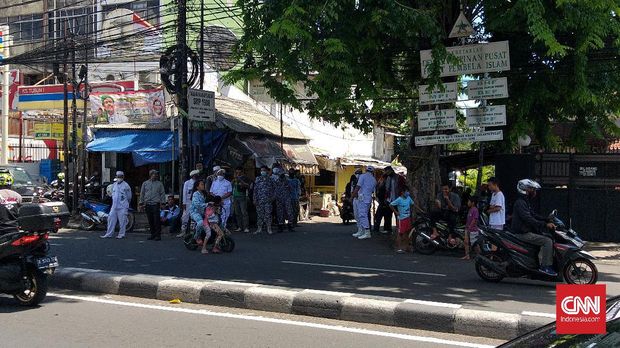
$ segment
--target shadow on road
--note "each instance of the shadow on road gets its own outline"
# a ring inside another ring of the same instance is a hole
[[[76,303],[79,301],[65,298],[61,298],[54,296],[50,295],[46,296],[43,302],[36,306],[31,307],[21,306],[11,296],[7,295],[0,295],[0,314],[4,314],[24,312],[35,311],[43,307],[48,303],[54,302],[69,303]]]
[[[98,238],[99,232],[66,231],[53,236],[50,241],[52,248],[51,253],[59,256],[61,266],[99,269],[118,272],[246,282],[285,287],[317,289],[373,295],[454,303],[483,309],[509,305],[516,311],[537,309],[551,311],[555,300],[555,284],[528,280],[506,280],[499,283],[484,282],[476,274],[473,262],[461,260],[461,252],[438,252],[434,255],[397,254],[392,251],[387,237],[379,235],[369,240],[358,240],[350,236],[356,229],[355,225],[344,226],[333,219],[314,218],[311,223],[302,223],[294,232],[271,235],[232,234],[237,244],[233,253],[218,255],[203,255],[196,251],[186,250],[181,240],[166,234],[161,242],[146,241],[146,234],[131,234],[124,240]],[[599,265],[599,280],[608,284],[608,292],[611,296],[620,294],[619,266]]]

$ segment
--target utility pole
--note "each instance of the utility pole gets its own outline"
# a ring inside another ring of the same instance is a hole
[[[63,42],[64,54],[63,60],[64,66],[63,70],[64,74],[63,83],[63,95],[64,93],[63,102],[63,153],[64,175],[64,200],[65,204],[69,205],[69,162],[68,133],[69,129],[68,124],[69,115],[68,104],[68,69],[67,62],[68,58],[67,27],[65,27]]]
[[[188,176],[188,138],[184,135],[188,135],[188,98],[187,67],[187,47],[186,40],[187,34],[186,27],[187,23],[186,10],[186,0],[178,0],[178,8],[177,53],[177,67],[176,90],[179,112],[181,119],[181,125],[183,137],[180,147],[180,169],[179,182],[183,181]]]
[[[85,185],[86,181],[86,173],[87,159],[86,144],[88,140],[87,133],[87,119],[88,103],[89,95],[88,72],[88,49],[85,50],[86,56],[86,62],[80,70],[80,75],[84,74],[83,78],[84,82],[83,86],[82,97],[84,103],[83,108],[82,133],[82,149],[81,153],[82,159],[81,168],[82,178],[81,182],[82,192],[84,192]],[[82,79],[81,75],[79,79]]]
[[[77,213],[79,185],[77,155],[77,95],[79,88],[76,78],[76,68],[75,45],[75,39],[72,32],[71,43],[71,53],[72,75],[72,84],[73,88],[72,99],[72,133],[71,140],[72,138],[71,160],[73,167],[73,184],[72,207],[73,214]]]
[[[200,47],[199,58],[200,64],[199,68],[200,76],[200,89],[202,90],[204,86],[204,28],[204,0],[201,0],[200,3],[201,8],[200,13],[201,18],[200,25]]]
[[[10,72],[9,65],[7,64],[3,66],[2,95],[2,116],[1,118],[2,136],[0,154],[0,164],[8,164],[8,148],[9,106]],[[5,60],[9,55],[9,26],[4,26],[0,28],[0,46],[4,44],[4,50],[2,55]]]

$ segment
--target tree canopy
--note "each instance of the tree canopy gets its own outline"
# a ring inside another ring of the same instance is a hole
[[[366,0],[278,1],[239,0],[245,32],[235,52],[243,61],[242,67],[227,76],[232,81],[259,79],[264,83],[275,100],[300,108],[306,108],[312,116],[338,124],[344,122],[368,130],[374,120],[399,124],[414,116],[417,106],[417,87],[421,82],[419,55],[421,49],[433,49],[437,64],[447,58],[443,47],[455,43],[445,38],[459,12],[460,1]],[[572,142],[579,145],[586,137],[617,133],[612,118],[620,112],[620,59],[618,50],[620,46],[620,0],[464,0],[464,12],[475,24],[479,34],[469,41],[491,41],[510,40],[512,70],[501,74],[509,77],[509,86],[508,113],[512,140],[524,133],[534,134],[543,142],[549,142],[549,124],[555,121],[574,121]],[[300,95],[294,87],[300,83],[305,86],[305,93]],[[436,84],[439,80],[437,70],[430,80]]]
[[[511,149],[520,135],[529,134],[547,147],[558,141],[550,134],[552,123],[568,121],[574,124],[570,138],[560,140],[569,145],[583,146],[588,138],[620,134],[613,122],[620,113],[620,0],[322,0],[295,0],[289,1],[239,0],[245,30],[236,48],[236,54],[243,62],[241,67],[226,76],[232,82],[256,79],[262,81],[276,101],[308,110],[310,115],[336,124],[347,123],[368,131],[375,123],[398,126],[416,136],[415,115],[418,110],[418,85],[424,84],[438,85],[440,64],[455,57],[448,56],[444,47],[456,45],[456,41],[447,37],[462,7],[478,33],[467,39],[467,43],[509,40],[511,70],[490,75],[508,76],[510,98],[493,102],[507,105],[508,126],[503,128],[506,141],[492,145]],[[414,148],[408,164],[414,187],[425,191],[425,198],[431,198],[439,177],[437,147]],[[434,59],[429,79],[422,80],[420,70],[420,52],[424,49],[432,49]],[[303,93],[298,93],[300,85],[306,87]]]

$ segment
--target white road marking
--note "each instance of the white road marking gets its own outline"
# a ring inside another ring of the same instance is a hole
[[[524,311],[521,313],[522,315],[533,316],[543,317],[547,318],[556,319],[556,314],[537,312],[528,311]]]
[[[290,261],[281,261],[282,263],[289,264],[293,264],[314,266],[327,267],[347,269],[356,269],[363,270],[384,272],[397,273],[407,274],[424,275],[431,276],[446,277],[446,274],[430,273],[423,272],[407,271],[386,269],[372,268],[352,266],[337,265],[329,264],[313,263]]]
[[[409,303],[425,305],[432,306],[449,308],[453,308],[458,309],[462,307],[462,305],[448,303],[438,302],[420,300],[408,299],[403,302],[408,303]]]
[[[106,304],[146,309],[158,310],[190,314],[194,314],[217,317],[263,322],[286,325],[315,328],[318,329],[352,333],[384,337],[413,341],[454,346],[478,348],[492,348],[493,346],[479,344],[467,342],[455,341],[429,337],[392,333],[372,330],[322,324],[273,318],[237,314],[222,312],[216,312],[205,310],[162,306],[112,300],[91,296],[80,296],[52,293],[48,293],[48,295],[67,299]]]

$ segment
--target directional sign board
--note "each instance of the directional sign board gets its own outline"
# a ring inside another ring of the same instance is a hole
[[[456,129],[456,109],[443,109],[445,110],[423,111],[418,112],[418,131],[426,131],[443,130]]]
[[[436,88],[432,90],[428,90],[429,85],[419,85],[419,101],[421,105],[437,104],[440,103],[453,102],[457,100],[457,82],[450,82],[448,83],[443,83],[444,91],[442,92]]]
[[[495,131],[476,132],[468,133],[457,133],[448,135],[444,134],[425,136],[419,136],[415,137],[415,146],[428,146],[435,145],[468,142],[494,141],[503,139],[503,130],[497,130]]]
[[[471,108],[467,109],[466,114],[466,122],[467,126],[472,127],[485,127],[502,126],[506,125],[506,105],[492,105],[494,106],[489,106],[477,108]]]
[[[440,76],[453,76],[510,70],[509,44],[507,40],[497,42],[478,44],[450,47],[446,48],[447,53],[455,56],[460,60],[460,64],[454,65],[444,62],[441,68],[441,72]],[[432,50],[424,50],[420,52],[422,78],[427,78],[429,75],[429,67],[432,62]]]
[[[189,119],[194,121],[215,122],[215,93],[211,91],[198,90],[194,89],[189,89],[188,94],[188,102],[189,106],[188,115]]]
[[[467,94],[469,99],[487,99],[508,98],[508,85],[506,77],[501,77],[499,78],[494,78],[478,80],[472,80],[467,83]]]

